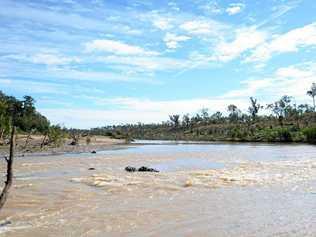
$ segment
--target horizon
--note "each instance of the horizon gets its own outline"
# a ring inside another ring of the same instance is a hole
[[[0,4],[0,21],[2,26],[0,37],[0,88],[4,93],[18,97],[29,95],[35,98],[38,110],[53,123],[63,124],[67,127],[88,128],[117,124],[134,123],[149,123],[167,121],[170,114],[193,114],[204,108],[209,109],[210,113],[218,111],[224,112],[229,104],[236,104],[243,112],[249,107],[249,97],[253,96],[263,105],[270,103],[285,95],[294,96],[297,103],[311,103],[311,99],[305,93],[316,80],[316,4],[311,0],[279,1],[220,1],[192,0],[185,3],[178,1],[162,1],[158,3],[142,1],[76,1],[72,0],[54,1],[13,1],[3,0]]]

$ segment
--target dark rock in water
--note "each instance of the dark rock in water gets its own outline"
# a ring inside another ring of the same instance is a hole
[[[5,221],[0,222],[0,227],[4,227],[4,226],[12,224],[13,223],[9,220],[5,220]]]
[[[94,170],[96,169],[92,167],[87,170]]]
[[[77,145],[77,142],[73,141],[68,145],[74,146]]]
[[[94,150],[90,153],[94,154],[98,153]]]
[[[134,167],[128,166],[126,168],[125,166],[125,171],[130,172],[135,172],[138,170]]]
[[[130,172],[159,172],[158,170],[151,168],[143,166],[138,169],[134,167],[128,166],[125,168],[125,171]]]
[[[158,170],[151,168],[143,166],[139,168],[138,171],[141,172],[160,172]]]

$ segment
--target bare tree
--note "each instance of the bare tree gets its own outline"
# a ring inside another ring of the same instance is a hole
[[[315,103],[316,89],[316,83],[312,83],[312,85],[310,89],[310,90],[307,91],[307,95],[311,96],[313,100],[313,108],[315,113]]]
[[[178,115],[170,115],[169,118],[172,123],[174,126],[175,127],[177,128],[179,126],[180,120],[180,116]]]
[[[14,158],[15,140],[15,133],[16,129],[14,125],[12,128],[10,142],[10,151],[9,158],[5,157],[5,159],[7,163],[7,171],[5,185],[0,196],[0,210],[1,210],[5,203],[7,199],[9,193],[9,189],[10,189],[12,185],[13,173],[13,162]]]
[[[260,105],[257,101],[258,100],[252,97],[250,97],[251,106],[248,109],[248,110],[251,115],[253,119],[254,120],[255,120],[260,109],[264,107]]]

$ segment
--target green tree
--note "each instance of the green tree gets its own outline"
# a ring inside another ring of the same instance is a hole
[[[50,143],[56,146],[60,146],[63,142],[65,137],[65,134],[62,129],[59,125],[54,125],[50,127],[48,133],[49,143]]]
[[[220,112],[218,111],[216,112],[210,116],[210,120],[214,123],[219,123],[223,122],[223,114]]]
[[[207,108],[203,108],[201,111],[201,116],[204,122],[207,122],[209,120],[209,116],[208,109]]]
[[[239,116],[241,113],[241,112],[236,105],[232,104],[230,104],[227,108],[227,109],[229,113],[229,120],[232,122],[237,122],[239,118]]]
[[[190,120],[189,114],[185,114],[184,116],[183,114],[182,123],[185,128],[186,128],[190,127],[191,123],[191,118]]]
[[[5,101],[0,98],[0,144],[3,143],[3,138],[4,140],[5,135],[8,135],[10,130],[10,119],[7,112],[8,108],[6,101]]]
[[[286,95],[282,97],[281,98],[281,99],[271,104],[270,104],[267,105],[267,109],[270,109],[274,115],[275,114],[278,118],[279,122],[282,127],[283,125],[283,120],[289,115],[291,110],[293,109],[291,105],[291,97]]]

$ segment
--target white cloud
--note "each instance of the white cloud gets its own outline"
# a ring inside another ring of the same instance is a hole
[[[175,49],[179,47],[179,42],[181,42],[186,41],[190,39],[190,37],[183,35],[178,35],[170,33],[167,33],[164,38],[165,39],[163,39],[166,44],[166,46],[170,49]]]
[[[210,108],[211,113],[220,110],[226,110],[227,105],[233,103],[237,105],[242,109],[247,109],[248,102],[236,99],[202,99],[172,100],[163,100],[165,101],[133,98],[111,98],[109,99],[99,99],[98,104],[101,105],[103,104],[107,106],[115,106],[116,108],[106,110],[98,109],[43,109],[39,111],[45,115],[54,123],[64,124],[69,127],[75,127],[86,128],[113,124],[126,123],[132,123],[143,122],[148,123],[159,122],[168,120],[168,116],[172,114],[180,114],[189,113],[193,114],[197,112],[202,108]],[[94,103],[99,98],[93,98]]]
[[[305,70],[301,69],[294,66],[290,66],[288,67],[280,68],[276,71],[276,75],[277,77],[288,78],[303,78],[312,77],[316,75],[316,71],[309,70],[311,69]]]
[[[233,41],[229,42],[222,42],[218,44],[215,48],[215,54],[214,59],[219,61],[226,62],[236,58],[242,54],[244,52],[250,49],[252,49],[261,44],[265,41],[266,37],[266,33],[264,32],[258,31],[254,28],[242,28],[235,31],[235,38]]]
[[[231,4],[230,4],[228,8],[227,7],[226,12],[230,15],[234,15],[239,13],[245,8],[245,4],[241,3],[233,3]]]
[[[219,14],[221,14],[223,11],[219,5],[216,1],[210,1],[200,7],[202,9],[207,13],[214,14],[214,15]]]
[[[131,45],[118,41],[111,40],[105,39],[101,39],[99,40],[94,40],[90,42],[86,43],[85,47],[87,52],[100,51],[111,53],[119,55],[140,55],[145,56],[156,55],[160,54],[158,52],[150,51],[148,51],[138,46]]]
[[[119,73],[103,71],[80,70],[75,69],[61,68],[50,68],[47,72],[47,77],[54,78],[63,79],[74,80],[91,82],[94,81],[100,82],[117,81],[135,81],[142,80],[144,79],[139,79],[136,77],[132,77],[128,75],[123,73]]]
[[[110,56],[103,57],[99,57],[96,59],[100,62],[101,62],[109,64],[124,65],[130,66],[137,67],[137,70],[142,71],[146,70],[151,71],[170,70],[174,70],[178,69],[183,68],[188,64],[188,62],[184,60],[179,60],[171,58],[163,57],[149,57],[127,56],[122,56],[112,55]]]
[[[61,95],[62,94],[66,94],[66,91],[64,86],[60,84],[48,82],[35,81],[25,80],[5,79],[0,79],[0,83],[3,87],[3,88],[12,90],[17,91],[20,93],[28,94],[33,95],[34,93],[37,94],[57,94]]]
[[[77,63],[81,60],[77,57],[71,57],[65,56],[56,52],[39,52],[41,53],[36,53],[32,55],[22,54],[12,54],[4,56],[1,58],[12,60],[24,62],[38,64],[42,64],[51,66],[64,65],[72,63]]]
[[[60,55],[56,54],[44,53],[39,53],[32,56],[32,62],[37,64],[56,65],[63,65],[68,64],[74,62],[76,63],[81,61],[76,57],[67,57]]]
[[[271,80],[263,79],[260,79],[256,80],[252,80],[242,81],[241,84],[242,89],[232,90],[226,93],[221,97],[224,98],[234,98],[239,97],[248,98],[252,96],[256,95],[257,91],[261,89],[264,89],[270,86],[271,86]]]
[[[210,20],[197,20],[187,21],[180,25],[180,29],[184,30],[190,34],[195,35],[215,35],[219,36],[218,33],[225,29],[227,29],[227,27],[225,24],[212,20],[208,19]]]
[[[258,46],[246,60],[248,62],[257,62],[269,60],[272,56],[274,54],[286,53],[291,52],[297,52],[300,48],[305,47],[312,46],[316,46],[316,23],[312,23],[303,27],[292,30],[284,34],[274,36],[270,42],[266,42]]]
[[[168,6],[169,6],[171,10],[178,11],[180,11],[180,9],[175,2],[170,1],[169,3],[168,1]]]
[[[167,18],[157,17],[159,18],[155,17],[157,18],[153,20],[153,25],[157,28],[161,30],[166,30],[172,28],[171,23],[170,25],[170,20]]]
[[[268,98],[271,103],[274,100],[279,98],[284,95],[294,96],[298,103],[305,103],[309,101],[309,99],[306,95],[306,92],[310,87],[313,82],[316,82],[316,63],[303,63],[305,64],[294,65],[277,69],[273,74],[265,78],[243,81],[241,84],[241,89],[234,90],[227,93],[222,98],[247,98],[251,96],[258,96],[262,98]]]
[[[284,95],[294,96],[297,103],[306,103],[310,102],[310,98],[306,95],[306,91],[310,88],[311,84],[316,81],[316,63],[307,63],[278,69],[270,77],[254,80],[249,80],[241,82],[241,89],[229,91],[222,97],[204,98],[196,98],[180,100],[157,100],[127,97],[106,98],[94,96],[88,98],[95,109],[86,108],[76,109],[41,109],[40,111],[49,118],[52,122],[64,124],[69,127],[76,127],[85,128],[122,123],[133,123],[142,122],[146,123],[159,122],[168,120],[168,115],[173,114],[178,114],[182,115],[186,113],[194,114],[202,108],[209,108],[211,113],[218,111],[226,111],[227,105],[232,104],[236,104],[241,110],[245,112],[249,105],[249,96],[257,97],[262,105],[270,103]],[[38,89],[42,90],[41,85],[35,85],[40,86]]]
[[[3,85],[7,85],[12,84],[12,80],[6,79],[0,79],[0,83]]]

